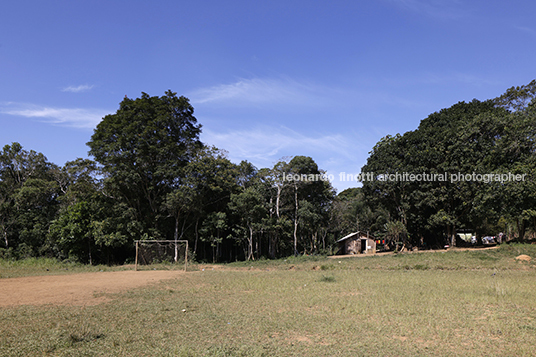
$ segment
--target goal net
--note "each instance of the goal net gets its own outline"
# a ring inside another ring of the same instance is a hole
[[[134,243],[136,243],[136,247],[135,270],[138,270],[138,265],[165,264],[183,264],[186,272],[188,261],[188,240],[139,240]]]

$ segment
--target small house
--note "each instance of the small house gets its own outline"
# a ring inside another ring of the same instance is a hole
[[[376,254],[376,242],[374,238],[367,233],[359,232],[359,231],[350,234],[342,238],[337,241],[339,249],[338,254],[344,255],[351,254],[349,255],[358,254]]]

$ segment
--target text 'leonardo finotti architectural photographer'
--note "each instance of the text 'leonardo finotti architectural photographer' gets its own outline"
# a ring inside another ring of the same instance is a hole
[[[378,173],[370,172],[355,174],[348,174],[342,171],[339,175],[339,181],[354,181],[359,182],[372,181],[395,182],[448,182],[452,183],[459,182],[482,182],[486,183],[493,182],[518,182],[525,181],[527,174],[497,173],[463,173],[459,172],[455,173],[417,173],[419,174],[405,172],[401,173]]]

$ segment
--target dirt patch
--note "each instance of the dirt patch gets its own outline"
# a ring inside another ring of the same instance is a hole
[[[412,254],[431,253],[451,251],[476,251],[498,249],[500,246],[496,245],[491,247],[473,247],[461,248],[453,247],[448,249],[426,250],[405,251],[399,254]],[[385,252],[378,252],[374,254],[366,254],[344,255],[339,255],[327,256],[331,259],[352,258],[359,258],[375,256],[394,255],[394,251],[389,251]]]
[[[520,255],[515,258],[515,259],[519,261],[531,261],[532,258],[530,256],[526,255]]]
[[[223,265],[213,264],[201,264],[197,265],[197,270],[202,271],[270,271],[274,269],[272,268],[267,267],[261,268],[263,267],[244,266],[240,267]]]
[[[290,344],[293,345],[297,343],[306,344],[317,344],[327,346],[331,345],[330,344],[330,343],[326,341],[325,342],[323,337],[319,335],[300,335],[291,333],[291,336],[285,337],[285,341]],[[279,337],[279,335],[275,336],[273,337]]]
[[[185,272],[177,271],[121,271],[119,272],[110,272],[88,273],[67,275],[39,276],[18,278],[0,279],[0,307],[24,305],[44,305],[48,304],[61,305],[76,305],[83,306],[99,304],[111,300],[103,294],[117,293],[166,279],[172,279],[181,276]]]

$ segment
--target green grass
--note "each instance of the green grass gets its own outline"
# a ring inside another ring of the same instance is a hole
[[[24,306],[0,309],[0,355],[5,356],[374,356],[505,356],[533,356],[536,337],[536,271],[532,262],[515,262],[515,256],[526,253],[536,259],[536,248],[529,245],[511,245],[491,251],[428,253],[378,257],[336,259],[318,258],[297,258],[225,265],[224,270],[200,270],[193,266],[191,271],[176,279],[114,295],[112,302],[96,306],[80,307],[51,306],[43,307]]]

